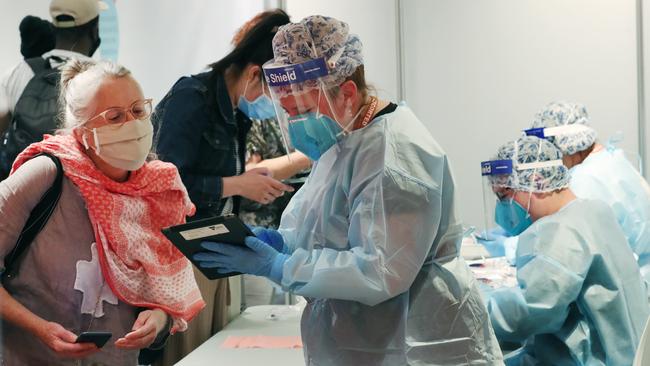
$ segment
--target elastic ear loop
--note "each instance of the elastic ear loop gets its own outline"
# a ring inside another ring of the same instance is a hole
[[[518,164],[519,164],[518,159],[518,141],[514,141],[514,151],[513,160]],[[527,217],[530,217],[530,207],[532,195],[532,191],[529,191],[529,196],[527,205],[526,209],[527,215]],[[517,185],[519,184],[518,169],[513,169],[515,173],[515,181]],[[513,195],[510,201],[514,200],[514,193]],[[530,177],[532,178],[534,177],[535,171],[534,171],[532,176]],[[538,152],[538,161],[539,159],[539,150]],[[540,152],[541,150],[541,143],[540,145]],[[536,170],[538,168],[533,168]],[[532,184],[532,180],[531,178],[531,182]]]
[[[513,145],[514,149],[513,160],[513,167],[515,163],[518,164],[518,142],[514,140]],[[514,168],[516,169],[513,169],[514,174],[513,181],[513,187],[514,185],[518,186],[519,184],[518,169]],[[510,202],[511,204],[513,200],[514,202],[514,191],[513,194],[511,198],[510,197]]]
[[[95,145],[95,151],[98,156],[100,153],[100,145],[98,137],[96,130],[96,128],[93,128],[93,134]]]
[[[262,94],[270,99],[271,99],[271,96],[266,94],[265,88],[266,82],[265,80],[263,71],[260,72],[261,80],[261,82]]]
[[[532,188],[529,192],[529,195],[527,207],[527,212],[529,218],[530,215],[530,207],[533,193]],[[536,174],[537,168],[536,166],[533,170],[533,174],[531,174],[530,181],[530,185],[529,189],[531,188],[534,183],[534,181]],[[539,162],[542,146],[541,140],[540,139],[538,146],[538,153],[536,161],[538,164]]]
[[[247,80],[245,86],[245,88],[242,95],[245,100],[246,98],[246,93],[249,82],[249,80]]]
[[[347,131],[343,126],[341,126],[337,120],[333,121],[340,127],[341,131],[340,133],[335,133],[332,131],[330,131],[331,134],[336,140],[339,135],[344,135],[348,132]],[[325,95],[325,99],[332,113],[336,114],[336,113],[330,102],[329,98]],[[323,84],[321,83],[319,90],[318,105],[320,104],[321,92],[324,94],[323,88]],[[320,116],[320,111],[318,108],[319,118]],[[335,116],[336,119],[339,119],[338,116]]]
[[[82,135],[82,141],[85,148],[85,149],[89,149],[89,145],[87,141],[86,135],[85,131]]]

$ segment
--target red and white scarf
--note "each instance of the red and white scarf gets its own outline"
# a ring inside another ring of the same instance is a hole
[[[159,308],[175,318],[175,330],[184,330],[187,321],[191,320],[205,305],[195,280],[191,263],[168,240],[161,232],[161,228],[184,223],[186,216],[194,214],[195,209],[174,165],[157,160],[149,162],[136,171],[131,172],[127,182],[117,182],[104,175],[84,152],[83,148],[73,136],[46,136],[43,141],[31,145],[18,156],[12,168],[12,173],[32,157],[42,152],[47,152],[59,158],[63,166],[64,174],[79,190],[85,202],[94,232],[103,277],[117,297],[126,303],[139,307]]]

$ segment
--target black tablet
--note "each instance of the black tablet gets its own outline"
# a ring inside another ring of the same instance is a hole
[[[245,246],[244,240],[248,236],[254,236],[250,229],[235,215],[227,215],[203,219],[162,229],[162,233],[209,279],[217,279],[241,274],[239,273],[232,273],[222,274],[218,273],[216,268],[200,268],[193,258],[194,253],[206,250],[201,247],[201,241],[210,241]]]

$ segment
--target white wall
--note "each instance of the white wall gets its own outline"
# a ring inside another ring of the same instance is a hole
[[[479,162],[489,159],[499,145],[518,136],[518,130],[528,127],[535,112],[547,103],[558,99],[584,103],[590,113],[592,123],[603,141],[617,130],[622,130],[626,138],[622,146],[629,151],[637,151],[637,123],[635,5],[633,0],[493,0],[487,1],[465,0],[402,0],[403,9],[406,100],[429,128],[449,155],[454,168],[461,214],[466,225],[481,225],[483,214]]]
[[[245,22],[263,9],[263,1],[259,0],[198,0],[172,1],[150,0],[117,0],[119,25],[121,34],[119,57],[119,62],[130,68],[136,77],[142,84],[146,94],[159,101],[180,76],[198,73],[210,63],[214,62],[226,55],[231,50],[230,41],[236,30]]]
[[[364,45],[364,67],[366,71],[366,79],[377,89],[379,96],[392,100],[396,100],[398,95],[398,78],[396,73],[398,56],[396,46],[397,33],[395,17],[396,2],[392,0],[329,0],[325,1],[311,0],[286,0],[286,10],[294,23],[309,15],[324,15],[336,18],[348,23],[350,27],[350,32],[358,35]]]
[[[139,0],[117,0],[116,4],[120,35],[119,54],[118,62],[129,68],[142,85],[145,95],[159,101],[176,80],[181,76],[199,72],[208,64],[216,61],[227,54],[231,48],[230,41],[236,30],[245,22],[264,8],[264,0],[187,0],[183,1]],[[0,59],[0,73],[14,66],[21,60],[18,26],[23,17],[27,15],[35,15],[49,20],[49,0],[0,0],[0,48],[2,52]]]
[[[44,19],[50,20],[49,11],[49,0],[22,0],[18,1],[10,0],[0,0],[0,49],[1,53],[0,62],[0,74],[7,72],[23,59],[20,53],[20,42],[19,25],[22,19],[28,15],[38,16]]]

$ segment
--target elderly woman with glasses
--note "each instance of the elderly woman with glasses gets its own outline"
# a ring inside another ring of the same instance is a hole
[[[113,63],[72,60],[64,67],[61,78],[62,128],[59,133],[29,147],[16,159],[11,176],[0,184],[0,262],[19,270],[8,277],[4,272],[0,296],[0,315],[3,326],[3,358],[6,365],[67,365],[71,358],[82,359],[89,364],[137,365],[138,349],[161,346],[170,332],[182,331],[204,305],[194,279],[191,265],[160,233],[162,227],[181,223],[195,210],[173,164],[147,159],[152,144],[151,100],[144,98],[140,87],[127,69]],[[14,259],[15,246],[28,217],[45,192],[52,187],[58,172],[56,160],[61,164],[63,174],[60,198],[46,224],[20,257]],[[82,332],[108,332],[113,338],[100,350],[93,342],[76,341]]]

